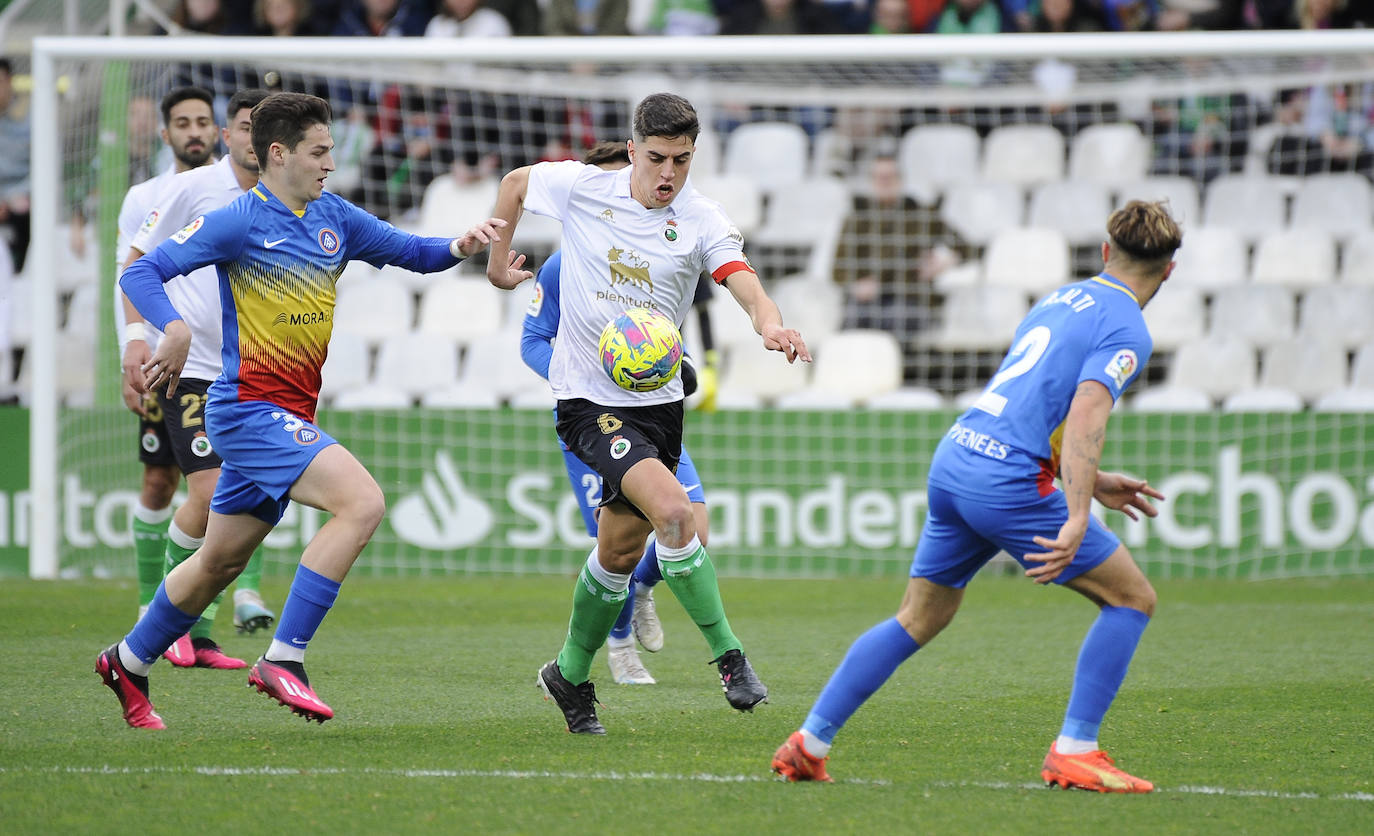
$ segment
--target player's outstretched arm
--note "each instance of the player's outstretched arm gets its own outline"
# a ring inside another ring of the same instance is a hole
[[[528,189],[529,177],[529,166],[511,170],[504,176],[500,185],[492,219],[504,221],[505,225],[495,228],[496,236],[489,242],[491,252],[487,266],[487,277],[495,287],[510,290],[532,277],[533,273],[523,269],[524,257],[513,252],[510,247]]]
[[[790,364],[799,358],[806,362],[811,362],[812,358],[799,331],[784,327],[779,309],[763,289],[756,274],[747,270],[741,270],[727,276],[724,283],[732,295],[749,316],[756,332],[762,336],[765,349],[783,352]]]
[[[1042,584],[1052,582],[1074,558],[1088,527],[1091,511],[1091,502],[1098,483],[1100,458],[1105,438],[1105,430],[1113,403],[1112,397],[1104,385],[1094,380],[1085,380],[1079,384],[1065,419],[1060,464],[1061,484],[1070,515],[1054,539],[1035,535],[1034,542],[1046,550],[1042,553],[1026,554],[1025,559],[1043,564],[1026,571],[1027,576]]]

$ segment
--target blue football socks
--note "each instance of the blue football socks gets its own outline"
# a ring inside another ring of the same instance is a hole
[[[1073,687],[1061,733],[1062,737],[1083,741],[1097,741],[1100,725],[1126,674],[1131,659],[1149,620],[1149,616],[1133,608],[1104,606],[1086,636],[1081,648],[1076,667]]]
[[[271,661],[290,661],[303,662],[305,649],[335,601],[341,584],[300,565],[295,575],[267,656]]]
[[[812,735],[828,747],[835,735],[850,717],[890,676],[901,664],[919,649],[919,645],[894,617],[878,624],[856,639],[818,698],[802,727],[803,731]],[[819,758],[825,753],[812,751]]]
[[[633,582],[646,587],[652,587],[662,580],[662,576],[658,560],[656,539],[651,537],[642,556],[633,573]]]
[[[166,593],[164,580],[157,588],[147,610],[124,639],[123,643],[141,664],[129,665],[129,660],[121,655],[122,659],[131,672],[145,676],[150,665],[197,621],[199,614],[188,614],[171,603]]]
[[[632,582],[627,588],[627,597],[618,617],[609,634],[611,638],[623,640],[629,638],[631,632],[632,620],[635,597],[635,586]]]

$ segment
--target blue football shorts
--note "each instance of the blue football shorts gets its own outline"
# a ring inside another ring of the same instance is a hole
[[[321,450],[338,442],[313,424],[272,403],[261,401],[223,401],[212,398],[206,406],[206,428],[215,450],[223,460],[219,478],[209,508],[219,514],[250,514],[274,526],[280,520],[289,505],[289,490]]]
[[[601,503],[601,478],[585,463],[560,442],[568,476],[588,533],[592,537],[598,535],[595,510]],[[690,502],[705,504],[704,492],[694,464],[687,450],[683,447],[675,475],[686,491]]]
[[[913,559],[910,574],[948,587],[962,588],[1000,550],[1004,550],[1027,569],[1044,564],[1024,559],[1027,553],[1041,553],[1046,550],[1033,541],[1034,536],[1055,537],[1068,517],[1067,504],[1062,491],[1056,490],[1031,505],[1013,508],[991,508],[982,500],[960,496],[930,484],[928,491],[928,513]],[[1120,539],[1095,518],[1091,518],[1086,532],[1075,558],[1052,583],[1063,584],[1104,562],[1120,545]]]

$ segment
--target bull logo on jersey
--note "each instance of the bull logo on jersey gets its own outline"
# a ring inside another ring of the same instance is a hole
[[[641,258],[632,250],[623,250],[613,247],[608,252],[608,261],[610,272],[610,282],[613,287],[622,284],[630,284],[651,294],[654,290],[654,284],[649,272],[650,262]]]
[[[613,210],[609,208],[606,208],[600,213],[599,218],[604,221],[611,223],[615,222]]]
[[[318,243],[323,252],[329,255],[335,254],[340,249],[341,241],[337,233],[327,227],[319,231],[318,236]]]

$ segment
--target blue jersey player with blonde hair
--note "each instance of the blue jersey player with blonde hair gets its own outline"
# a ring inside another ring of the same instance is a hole
[[[204,414],[207,434],[224,462],[212,497],[204,545],[166,575],[147,611],[124,639],[98,656],[95,670],[120,700],[125,721],[136,728],[165,728],[148,697],[147,675],[153,663],[239,573],[294,499],[331,515],[305,548],[271,645],[251,669],[248,683],[307,719],[325,722],[334,712],[312,690],[304,668],[305,649],[336,598],[344,577],[380,522],[385,510],[382,492],[366,468],[315,423],[322,368],[331,334],[336,282],[349,260],[398,265],[421,273],[445,270],[495,240],[501,219],[485,220],[458,238],[424,238],[400,231],[339,197],[322,190],[333,167],[330,106],[320,97],[281,92],[267,97],[251,111],[251,137],[261,182],[225,207],[200,216],[124,271],[120,286],[145,319],[165,334],[144,369],[147,388],[175,391],[191,342],[190,330],[170,302],[162,283],[207,265],[215,264],[223,307],[222,373],[210,386]],[[506,263],[515,282],[529,276],[521,255],[509,252]]]
[[[910,580],[896,616],[875,626],[855,641],[801,725],[773,755],[772,769],[791,781],[830,781],[825,764],[835,734],[903,662],[947,627],[962,602],[965,586],[980,567],[1002,549],[1018,560],[1035,583],[1066,585],[1098,606],[1100,610],[1081,647],[1062,730],[1044,759],[1041,775],[1048,783],[1103,792],[1150,793],[1154,784],[1121,771],[1098,745],[1098,731],[1155,607],[1156,593],[1120,540],[1090,514],[1093,499],[1134,519],[1158,514],[1149,498],[1164,498],[1144,481],[1098,470],[1107,422],[1114,403],[1145,366],[1153,346],[1141,312],[1169,276],[1183,234],[1163,204],[1132,201],[1109,216],[1101,275],[1060,288],[1038,302],[1017,328],[1009,353],[974,405],[956,420],[935,451],[928,477],[928,514],[910,570]]]

